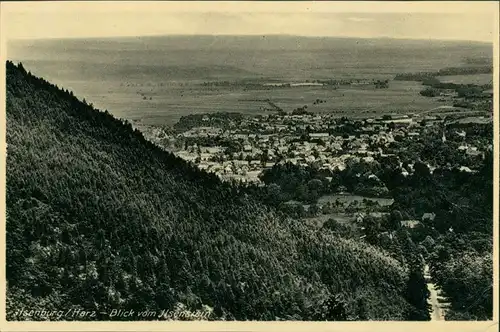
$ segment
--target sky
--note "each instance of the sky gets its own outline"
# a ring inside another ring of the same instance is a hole
[[[2,33],[8,39],[106,37],[160,35],[194,35],[198,34],[221,35],[266,35],[275,34],[372,38],[385,37],[393,38],[492,41],[498,14],[498,3],[492,2],[374,2],[222,2],[139,2],[65,2],[61,3],[45,2],[1,3]]]

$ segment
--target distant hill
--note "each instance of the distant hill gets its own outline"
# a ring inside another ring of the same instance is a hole
[[[295,320],[405,320],[414,311],[406,297],[405,290],[410,277],[407,267],[366,243],[341,238],[324,230],[314,231],[295,220],[288,219],[227,184],[223,184],[215,176],[200,171],[149,142],[130,125],[79,100],[72,94],[28,73],[22,66],[7,62],[7,210],[6,235],[7,316],[9,320],[40,319],[27,316],[18,310],[83,310],[96,313],[82,317],[63,314],[49,318],[55,320],[154,320],[156,317],[108,317],[112,309],[126,309],[159,311],[177,309],[210,313],[209,319],[266,320],[288,319]]]
[[[317,36],[319,37],[274,34],[269,35],[169,35],[126,37],[55,39],[13,40],[10,45],[24,47],[37,46],[51,49],[63,46],[67,51],[80,50],[83,41],[89,46],[88,50],[114,50],[118,45],[121,49],[134,50],[139,46],[145,46],[167,50],[231,49],[236,50],[288,50],[300,48],[307,48],[313,50],[352,47],[374,46],[385,47],[441,48],[446,47],[474,47],[491,48],[491,43],[468,41],[441,40],[419,39],[373,38],[339,37]]]
[[[76,80],[94,67],[97,72],[93,76],[103,80],[110,79],[109,74],[128,66],[137,67],[137,72],[141,73],[142,67],[173,68],[181,66],[218,68],[218,74],[224,74],[223,69],[230,69],[225,75],[239,80],[244,71],[268,78],[283,79],[316,79],[356,77],[365,77],[369,74],[381,76],[405,72],[432,71],[451,66],[457,66],[484,58],[493,59],[492,45],[488,43],[457,41],[391,39],[387,38],[353,38],[313,37],[278,35],[256,36],[201,35],[187,36],[155,36],[112,38],[13,40],[8,43],[8,56],[10,60],[21,61],[38,75]],[[48,68],[46,62],[59,61],[59,68]],[[161,71],[156,75],[149,76],[169,80]],[[79,67],[82,62],[88,66],[83,72]],[[187,80],[193,78],[189,76],[181,77]]]

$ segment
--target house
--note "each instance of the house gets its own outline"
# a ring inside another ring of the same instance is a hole
[[[311,133],[309,134],[310,138],[325,138],[329,137],[329,133]]]
[[[467,150],[466,149],[466,154],[470,156],[478,156],[483,154],[481,152],[476,149],[478,148],[471,148]]]
[[[206,170],[210,167],[209,166],[207,163],[201,162],[203,163],[198,164],[198,168],[202,170]]]
[[[306,161],[309,162],[313,162],[317,159],[312,155],[308,155],[310,156],[307,156]]]
[[[259,140],[259,142],[265,143],[269,142],[270,138],[270,135],[262,135]]]
[[[248,161],[244,160],[233,160],[232,163],[237,166],[241,166],[248,165]]]
[[[339,143],[333,143],[329,146],[334,150],[342,150],[342,145]]]
[[[365,157],[363,157],[362,160],[368,163],[376,162],[375,161],[375,159],[373,157],[369,156]]]
[[[382,121],[382,122],[386,124],[393,123],[395,127],[403,127],[411,125],[413,123],[413,119],[409,118],[400,118],[402,119],[397,119]]]
[[[436,214],[432,212],[433,213],[425,213],[423,214],[421,219],[423,220],[421,221],[428,220],[433,221],[435,219],[436,215]]]
[[[458,169],[462,172],[473,173],[474,171],[469,168],[470,167],[464,166],[462,166]]]
[[[265,168],[271,168],[276,164],[273,162],[266,162],[265,164]]]
[[[420,221],[416,220],[403,220],[400,222],[402,227],[413,228],[420,224]]]

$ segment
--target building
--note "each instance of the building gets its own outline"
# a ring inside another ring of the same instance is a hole
[[[310,138],[316,138],[314,139],[323,138],[327,138],[329,137],[329,133],[311,133],[309,134]]]
[[[401,223],[401,227],[413,228],[420,224],[420,221],[416,220],[403,220],[399,223]]]
[[[433,221],[435,219],[436,215],[436,214],[432,212],[433,213],[425,213],[423,214],[421,219],[423,220],[421,221],[428,220]]]

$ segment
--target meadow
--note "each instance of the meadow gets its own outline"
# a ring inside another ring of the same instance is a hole
[[[488,84],[492,84],[493,76],[494,75],[488,74],[476,74],[472,75],[460,75],[444,76],[440,76],[438,80],[444,83],[467,84],[484,85]]]
[[[18,41],[8,43],[8,59],[22,62],[28,70],[72,91],[100,109],[108,109],[113,115],[130,120],[141,120],[147,124],[172,124],[185,114],[226,111],[259,114],[270,112],[267,99],[286,111],[307,105],[310,112],[332,112],[340,116],[363,117],[383,114],[420,112],[447,104],[434,98],[420,96],[421,84],[417,82],[391,81],[397,73],[439,70],[445,67],[463,65],[466,58],[491,56],[491,48],[489,44],[455,42],[378,39],[314,38],[283,36],[238,37],[234,36],[172,36],[168,37]],[[377,89],[373,86],[341,86],[337,89],[327,86],[264,87],[265,82],[302,82],[319,79],[390,80],[388,89]],[[229,85],[206,86],[207,82],[229,82]],[[322,104],[312,105],[317,98],[325,100]]]
[[[420,112],[440,106],[445,104],[435,99],[423,97],[419,93],[423,86],[417,82],[392,81],[387,89],[376,89],[372,86],[366,87],[347,86],[338,88],[306,86],[283,88],[257,88],[247,89],[243,84],[236,87],[221,87],[213,88],[203,86],[197,82],[171,82],[162,86],[152,85],[137,86],[132,83],[130,87],[118,80],[89,82],[69,80],[59,83],[73,91],[84,91],[83,96],[96,107],[100,109],[107,109],[116,116],[132,120],[141,120],[148,125],[174,124],[182,115],[197,113],[226,112],[241,112],[247,114],[274,114],[266,100],[269,100],[285,111],[290,112],[307,104],[309,111],[320,113],[332,112],[341,116],[375,116],[384,114]],[[312,103],[317,99],[323,99],[324,103],[315,105]],[[31,62],[26,67],[31,68]]]
[[[337,201],[345,205],[348,205],[355,202],[360,205],[364,200],[376,202],[381,206],[389,206],[395,201],[391,198],[378,198],[366,197],[358,195],[344,194],[337,194],[335,195],[327,195],[323,196],[318,199],[318,204],[324,205],[328,202],[333,204]]]

